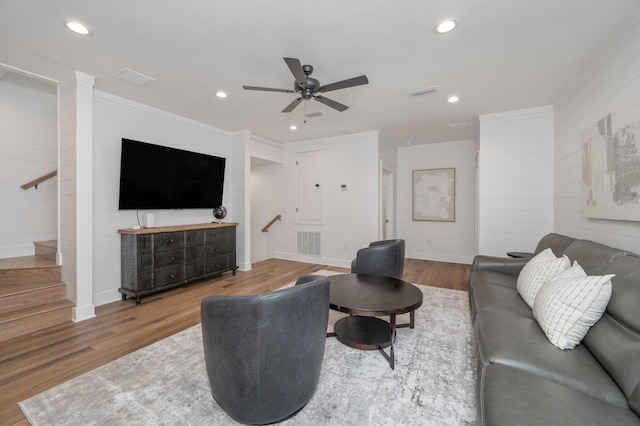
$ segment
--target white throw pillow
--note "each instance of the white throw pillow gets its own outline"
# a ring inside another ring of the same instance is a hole
[[[536,295],[539,289],[549,280],[570,267],[570,260],[565,256],[557,258],[550,248],[548,248],[529,260],[520,273],[517,280],[517,290],[525,302],[532,308]]]
[[[615,276],[614,274],[601,276],[587,276],[582,268],[574,261],[574,265],[542,286],[536,296],[533,308],[533,315],[551,343],[561,349],[572,349],[581,342],[591,326],[601,318],[609,302],[612,292],[611,278]]]

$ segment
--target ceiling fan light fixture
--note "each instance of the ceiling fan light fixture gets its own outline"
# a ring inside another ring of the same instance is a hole
[[[64,22],[63,20],[63,25],[69,30],[77,34],[82,35],[90,36],[93,33],[85,25],[77,21],[69,20],[65,20]]]
[[[453,19],[447,19],[438,23],[434,28],[434,32],[437,34],[443,34],[448,33],[452,31],[457,28],[459,22]]]

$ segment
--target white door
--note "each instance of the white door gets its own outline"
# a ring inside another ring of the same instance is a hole
[[[389,164],[385,163],[384,161],[380,161],[380,214],[379,216],[381,221],[379,229],[380,236],[382,240],[391,239],[395,239],[394,224],[394,174]]]
[[[311,223],[322,223],[322,206],[323,198],[322,175],[322,158],[321,151],[298,152],[296,161],[297,189],[296,219],[298,222]]]

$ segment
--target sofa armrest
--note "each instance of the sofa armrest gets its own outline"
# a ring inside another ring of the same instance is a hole
[[[473,259],[472,271],[479,270],[486,270],[503,273],[510,275],[518,275],[524,266],[531,258],[507,258],[492,256],[478,255]]]

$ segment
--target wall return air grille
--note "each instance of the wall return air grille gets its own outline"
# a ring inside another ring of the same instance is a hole
[[[298,254],[301,254],[313,256],[321,256],[320,243],[320,238],[321,234],[318,232],[314,232],[298,231],[297,236],[298,246]]]

